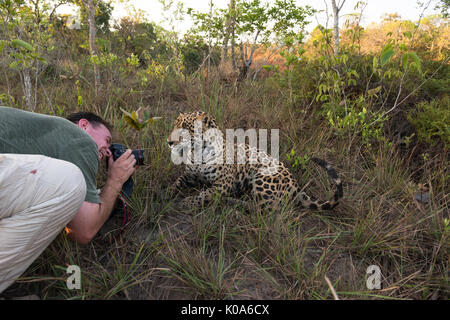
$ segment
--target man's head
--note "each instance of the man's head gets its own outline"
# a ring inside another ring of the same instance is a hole
[[[98,157],[101,162],[106,156],[111,156],[111,153],[109,149],[112,141],[111,126],[105,121],[100,117],[90,112],[80,112],[71,114],[67,118],[68,120],[74,123],[80,128],[88,133],[96,143],[98,147]]]

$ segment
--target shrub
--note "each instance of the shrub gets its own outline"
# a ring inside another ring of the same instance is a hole
[[[427,143],[431,146],[435,146],[438,140],[444,143],[444,144],[447,149],[450,145],[450,109],[448,108],[450,100],[448,95],[446,95],[441,98],[433,100],[430,102],[421,102],[412,110],[408,113],[407,118],[410,123],[415,127],[417,134],[419,140]]]

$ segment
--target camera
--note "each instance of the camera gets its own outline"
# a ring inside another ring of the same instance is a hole
[[[110,150],[112,154],[114,162],[115,161],[122,155],[122,154],[126,152],[127,148],[124,145],[116,143],[110,146]],[[132,150],[132,156],[133,154],[136,160],[136,165],[143,165],[144,163],[144,158],[143,154],[144,150],[140,149],[135,149],[137,150]]]
[[[112,213],[110,217],[111,217],[117,212],[123,211],[123,208],[127,206],[125,206],[123,200],[127,201],[130,199],[134,184],[134,182],[131,177],[122,185],[121,195],[124,199],[118,199]],[[111,151],[114,162],[124,153],[125,153],[127,149],[124,145],[115,143],[110,146],[109,149]],[[140,149],[132,150],[132,154],[136,160],[136,165],[144,165],[144,156],[143,154],[144,150]],[[106,167],[108,170],[108,157],[106,160]],[[122,205],[119,204],[122,202]]]
[[[116,143],[110,146],[109,149],[111,151],[114,162],[115,161],[124,153],[125,153],[127,149],[124,145]],[[122,190],[122,194],[127,200],[130,199],[130,198],[134,183],[131,177],[123,184]],[[144,150],[140,149],[136,149],[138,150],[132,150],[132,155],[135,157],[136,161],[136,165],[143,165],[144,163],[144,158],[143,154]],[[106,159],[106,166],[108,169],[108,159]]]

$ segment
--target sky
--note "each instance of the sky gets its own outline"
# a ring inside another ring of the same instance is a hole
[[[404,19],[417,21],[423,9],[418,8],[416,0],[364,0],[368,3],[364,10],[361,24],[364,28],[372,22],[379,22],[383,14],[388,13],[398,13]],[[162,6],[158,0],[129,0],[128,3],[144,12],[147,19],[165,27],[168,28],[168,23],[164,21],[164,14]],[[326,10],[325,1],[328,5],[328,13],[332,14],[331,4],[331,0],[296,0],[297,4],[302,6],[307,5],[319,10]],[[209,12],[209,6],[210,0],[182,0],[186,8],[190,7],[205,12]],[[345,15],[357,12],[354,8],[358,0],[346,0],[342,9],[341,24],[345,19]],[[309,32],[316,26],[318,22],[325,25],[326,21],[326,14],[322,12],[311,18],[311,22],[307,28]],[[128,15],[127,10],[123,5],[115,4],[115,8],[113,12],[113,18],[119,18],[122,16]],[[176,31],[183,32],[187,30],[191,25],[190,21],[184,21],[172,25]],[[230,0],[213,0],[214,5],[220,8],[226,8]],[[432,3],[425,13],[425,15],[437,13],[434,9],[434,3]],[[332,17],[329,21],[329,27],[332,28]],[[60,11],[68,12],[68,8],[63,8]],[[344,0],[335,0],[339,3]],[[179,0],[172,0],[175,3]]]

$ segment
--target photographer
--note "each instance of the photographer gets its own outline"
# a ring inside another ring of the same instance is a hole
[[[58,117],[43,115],[7,107],[0,107],[0,293],[17,279],[67,225],[70,237],[81,244],[88,244],[109,217],[122,186],[134,172],[136,160],[129,149],[114,162],[111,156],[110,147],[112,138],[109,124],[95,114],[87,112],[72,114],[66,119]],[[96,177],[99,161],[108,157],[108,177],[105,185],[99,194],[96,185]]]

